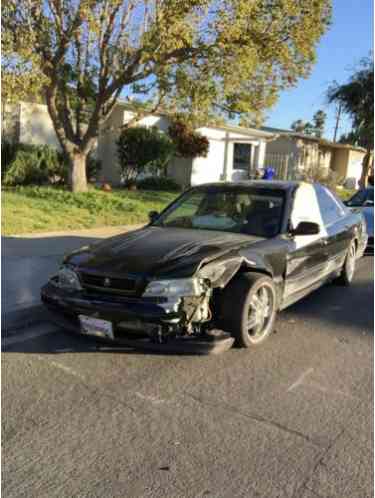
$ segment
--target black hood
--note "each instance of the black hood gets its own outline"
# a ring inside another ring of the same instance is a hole
[[[79,269],[99,274],[119,277],[131,274],[147,276],[182,277],[193,275],[203,261],[210,261],[227,253],[231,253],[243,247],[265,239],[253,236],[207,230],[156,227],[152,226],[113,237],[79,250],[67,257],[64,262],[72,264]]]

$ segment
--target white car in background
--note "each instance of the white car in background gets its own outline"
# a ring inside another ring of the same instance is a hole
[[[344,203],[351,208],[360,208],[365,218],[367,227],[368,239],[367,249],[373,252],[374,248],[374,187],[370,187],[359,190],[354,196]]]

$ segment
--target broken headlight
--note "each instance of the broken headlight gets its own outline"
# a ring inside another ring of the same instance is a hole
[[[72,290],[81,290],[82,288],[78,275],[71,269],[69,267],[63,266],[58,272],[56,276],[52,280],[54,284],[61,288]]]
[[[143,296],[148,297],[154,297],[158,296],[171,297],[200,296],[205,290],[200,280],[195,278],[180,278],[182,279],[160,280],[155,280],[150,282],[147,286]]]

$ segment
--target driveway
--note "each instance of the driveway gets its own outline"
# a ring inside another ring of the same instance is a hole
[[[360,498],[373,496],[373,257],[360,260],[353,287],[347,288],[328,285],[281,313],[273,336],[262,347],[249,350],[232,350],[220,356],[206,357],[142,354],[101,346],[97,348],[94,342],[45,327],[21,331],[7,344],[2,363],[3,383],[3,489],[5,497],[169,497]]]

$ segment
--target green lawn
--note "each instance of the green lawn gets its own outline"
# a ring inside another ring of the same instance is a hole
[[[117,190],[108,193],[92,188],[88,193],[74,194],[61,188],[45,187],[18,187],[14,188],[2,189],[2,235],[87,228],[109,226],[139,224],[148,221],[148,212],[152,210],[159,211],[178,195],[177,193],[154,191],[139,191]]]

